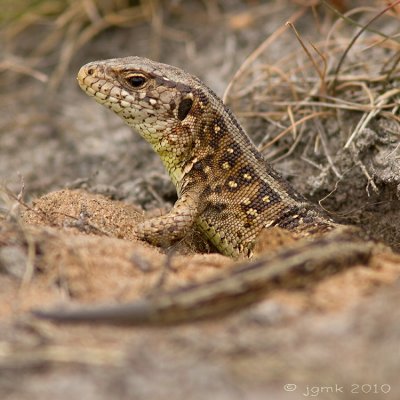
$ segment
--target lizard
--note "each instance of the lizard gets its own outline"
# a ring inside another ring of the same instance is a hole
[[[137,324],[153,324],[185,321],[220,314],[257,301],[269,288],[285,286],[290,282],[304,282],[368,259],[372,250],[371,242],[360,242],[353,229],[335,222],[295,190],[263,157],[231,111],[214,92],[198,78],[176,67],[139,57],[128,57],[91,62],[81,67],[77,79],[82,90],[118,115],[147,141],[159,156],[176,188],[178,199],[169,213],[146,220],[134,227],[137,238],[159,246],[169,245],[184,237],[194,226],[223,254],[238,260],[252,257],[257,240],[264,231],[273,228],[283,229],[296,237],[305,239],[289,249],[283,249],[275,254],[265,254],[254,260],[240,262],[228,273],[205,282],[124,305],[74,310],[34,311],[35,316],[61,321],[107,321]]]

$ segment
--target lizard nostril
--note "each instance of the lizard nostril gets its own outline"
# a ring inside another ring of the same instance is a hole
[[[87,70],[87,74],[89,75],[93,75],[94,73],[94,68],[90,68]]]

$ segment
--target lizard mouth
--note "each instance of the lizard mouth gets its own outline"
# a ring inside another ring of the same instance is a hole
[[[90,96],[94,97],[96,101],[102,104],[107,103],[111,95],[102,90],[103,85],[107,83],[107,80],[98,75],[99,69],[91,63],[89,63],[80,68],[77,76],[77,80],[80,88]]]
[[[77,75],[77,80],[80,87],[87,95],[94,98],[97,102],[106,106],[118,114],[123,109],[127,107],[128,103],[121,104],[124,99],[124,94],[122,89],[114,84],[111,84],[106,71],[102,65],[97,63],[89,63],[81,67]],[[129,94],[126,92],[125,97]]]
[[[81,67],[78,73],[77,78],[78,82],[81,87],[84,86],[85,86],[84,83],[85,78],[89,75],[88,74],[86,70],[86,66],[82,66],[84,67]]]
[[[89,87],[91,87],[94,82],[99,81],[99,77],[97,77],[94,75],[96,71],[95,65],[94,67],[92,63],[90,63],[81,67],[78,73],[77,78],[78,83],[81,88],[81,89],[85,90]]]

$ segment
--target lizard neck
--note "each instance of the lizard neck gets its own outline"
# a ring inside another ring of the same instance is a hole
[[[188,158],[190,158],[190,151],[192,142],[193,134],[190,129],[183,127],[181,123],[171,122],[170,126],[162,130],[149,130],[149,126],[140,126],[138,127],[136,123],[134,124],[127,121],[129,126],[140,133],[140,134],[151,146],[160,158],[173,183],[176,187],[179,195],[179,190],[182,181],[187,172],[185,168]]]
[[[190,169],[191,161],[187,161],[191,159],[191,139],[192,135],[185,134],[185,130],[181,126],[177,126],[170,134],[164,136],[162,140],[151,143],[154,150],[159,156],[172,181],[176,188],[179,196],[180,194],[182,183]]]

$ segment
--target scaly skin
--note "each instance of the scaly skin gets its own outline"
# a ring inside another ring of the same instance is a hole
[[[195,224],[221,253],[236,258],[240,256],[251,256],[257,237],[263,229],[276,226],[304,235],[319,234],[330,230],[336,226],[331,220],[323,216],[288,184],[263,158],[231,112],[214,93],[197,78],[177,68],[138,57],[131,57],[89,63],[81,68],[78,75],[79,86],[98,102],[111,109],[148,141],[159,155],[172,180],[176,187],[179,198],[172,210],[166,215],[146,221],[136,228],[137,237],[155,244],[169,244],[185,236]]]
[[[291,232],[297,237],[315,237],[314,241],[301,242],[292,248],[239,265],[230,272],[207,282],[126,305],[64,311],[35,312],[36,316],[65,322],[94,321],[140,324],[172,323],[218,315],[257,301],[268,290],[275,287],[285,287],[321,277],[360,262],[366,262],[370,254],[372,244],[354,240],[352,233],[323,215],[300,195],[264,160],[231,112],[214,93],[197,78],[177,68],[138,57],[131,57],[89,63],[81,68],[77,77],[81,88],[98,102],[111,109],[148,141],[159,155],[177,189],[178,200],[169,214],[145,221],[137,226],[136,233],[139,238],[157,244],[171,243],[185,236],[194,225],[224,254],[234,258],[251,256],[255,244],[262,231],[271,227],[277,227]]]

